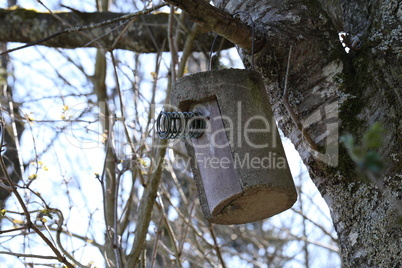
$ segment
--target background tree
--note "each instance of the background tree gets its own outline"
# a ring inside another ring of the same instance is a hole
[[[27,135],[21,137],[23,162],[28,165],[15,191],[2,177],[7,190],[15,192],[3,212],[2,231],[10,241],[19,242],[23,251],[13,250],[14,244],[6,244],[4,254],[16,253],[27,264],[40,255],[85,267],[85,255],[96,247],[110,266],[132,265],[136,263],[155,265],[218,264],[224,266],[242,258],[256,266],[263,267],[263,263],[282,266],[299,258],[297,250],[293,256],[284,250],[291,241],[304,241],[301,247],[305,267],[310,265],[309,248],[314,244],[336,252],[333,246],[312,241],[302,237],[311,222],[333,241],[328,231],[315,220],[309,221],[302,205],[298,211],[303,216],[298,237],[292,229],[283,229],[293,236],[277,238],[279,234],[270,228],[270,221],[240,226],[222,227],[210,226],[204,222],[194,199],[195,191],[190,175],[182,170],[186,160],[181,147],[168,149],[168,162],[162,162],[166,150],[155,150],[154,144],[162,144],[153,135],[154,104],[162,104],[168,100],[170,87],[173,81],[182,76],[191,51],[208,52],[213,36],[197,34],[212,30],[235,43],[246,66],[250,66],[252,43],[250,21],[245,14],[235,19],[231,14],[245,10],[254,21],[257,34],[255,45],[255,66],[262,75],[278,121],[283,133],[290,138],[307,166],[311,177],[327,203],[340,241],[344,266],[378,266],[391,267],[401,261],[401,226],[398,222],[401,194],[400,133],[401,101],[401,62],[395,60],[401,57],[400,5],[399,1],[214,1],[215,8],[203,1],[169,1],[186,12],[201,26],[191,26],[184,13],[176,15],[172,7],[169,15],[158,14],[143,16],[150,4],[117,2],[112,6],[115,12],[143,12],[128,15],[106,12],[109,3],[98,1],[92,5],[82,3],[67,8],[65,13],[45,12],[15,8],[0,11],[0,20],[10,26],[0,29],[0,41],[31,43],[52,36],[40,44],[58,48],[97,47],[86,54],[78,50],[47,49],[40,47],[13,52],[14,77],[13,97],[23,104],[19,121],[25,124]],[[53,251],[51,256],[31,252],[33,241],[42,241]],[[50,63],[50,71],[33,76],[31,72],[39,58]],[[96,180],[104,198],[97,199],[80,190],[89,187],[93,190]],[[49,201],[59,187],[66,193],[56,206]],[[78,228],[72,223],[84,213],[86,221]],[[58,165],[57,172],[50,170],[43,159]],[[93,165],[85,157],[90,153],[97,155],[90,160],[103,164]],[[345,147],[338,147],[338,131],[343,137]],[[43,240],[44,231],[55,240]],[[61,6],[54,4],[46,7],[56,11]],[[50,83],[45,96],[39,91]],[[51,182],[45,177],[58,177],[59,181]],[[339,33],[349,54],[339,42]],[[21,192],[21,200],[16,200],[17,192]],[[156,53],[146,58],[142,53]],[[373,122],[379,122],[386,133],[379,127]],[[161,90],[162,86],[167,88],[166,94]],[[118,49],[136,51],[128,53]],[[26,219],[35,214],[31,222]],[[98,222],[104,226],[100,232]],[[63,202],[69,206],[62,209]]]

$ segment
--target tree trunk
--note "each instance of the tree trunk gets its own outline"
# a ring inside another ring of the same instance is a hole
[[[307,0],[301,1],[215,0],[214,5],[230,14],[240,11],[247,11],[254,21],[258,39],[267,41],[258,43],[258,51],[255,55],[255,69],[262,74],[280,128],[292,141],[308,168],[312,179],[328,204],[341,245],[343,259],[345,267],[401,267],[402,237],[401,224],[397,222],[401,214],[402,184],[401,156],[402,80],[402,32],[401,28],[402,4],[397,0],[358,0],[344,1]],[[15,41],[30,42],[57,32],[63,28],[35,27],[34,11],[20,21],[28,23],[23,25],[19,22],[12,27],[6,27],[0,33],[0,41]],[[231,32],[232,24],[222,27],[216,22],[228,17],[212,8],[209,15],[201,12],[202,22],[206,28],[215,30],[232,40],[241,37],[241,47],[248,48],[250,43],[244,35],[251,34],[248,28],[240,25],[241,35]],[[130,44],[129,40],[150,40],[150,38],[132,38],[148,30],[141,31],[133,26],[116,47],[141,52],[153,52],[152,45]],[[81,46],[88,41],[79,34],[75,33],[50,41],[45,44],[51,46],[74,47]],[[378,121],[386,131],[381,135],[382,146],[371,145],[369,128]],[[201,0],[167,0],[185,10],[192,4],[199,4]],[[12,14],[8,11],[0,10],[0,22],[6,20],[11,23],[19,13]],[[356,141],[348,143],[348,150],[340,144],[340,136],[350,133]],[[239,49],[246,66],[250,67],[251,59],[250,51]],[[104,38],[98,42],[108,49],[116,38]],[[339,32],[344,32],[344,42],[351,51],[347,54],[339,41]],[[77,13],[74,19],[81,22],[91,16]],[[90,36],[101,36],[108,31],[104,30],[88,32]],[[240,20],[250,25],[250,21],[244,13],[239,13]],[[153,31],[155,40],[164,40],[167,32],[163,29],[163,39]],[[191,8],[192,16],[196,18],[200,8]],[[236,21],[226,18],[237,26]],[[6,31],[11,28],[21,31]],[[42,32],[41,36],[36,36],[36,32]],[[285,95],[285,81],[288,87]]]
[[[285,135],[291,139],[308,168],[311,177],[329,206],[341,246],[343,262],[346,267],[396,267],[401,265],[402,239],[401,226],[398,222],[402,193],[401,149],[402,145],[401,132],[402,107],[401,103],[402,65],[401,57],[402,37],[401,25],[402,7],[400,1],[341,1],[334,3],[311,1],[233,1],[215,1],[215,5],[232,14],[240,10],[249,12],[254,21],[258,32],[267,38],[266,46],[255,55],[255,68],[262,73],[278,121]],[[370,163],[363,159],[367,154],[358,159],[352,158],[339,142],[339,136],[348,133],[352,134],[357,144],[361,143],[364,135],[374,122],[379,122],[386,131],[382,134],[382,145],[377,152],[384,165],[381,173],[375,174],[370,170]],[[337,37],[340,31],[347,32],[344,38],[351,51],[347,55]],[[295,116],[293,121],[284,104],[283,98],[287,99]],[[250,67],[250,55],[245,51],[240,51],[244,62]],[[291,46],[289,74],[286,78],[286,70]],[[285,80],[287,80],[287,94],[283,95]],[[304,127],[304,137],[297,125]],[[361,179],[368,176],[373,180],[366,181]],[[354,162],[360,165],[359,171]],[[311,137],[312,143],[307,142]],[[316,146],[318,151],[312,150]]]
[[[13,182],[18,183],[18,182],[22,176],[21,171],[22,173],[21,167],[19,150],[18,145],[24,128],[24,124],[16,120],[10,120],[13,121],[8,128],[5,128],[3,144],[0,145],[2,151],[5,151],[3,156],[6,164],[9,170],[8,174]],[[19,115],[19,107],[10,107],[11,102],[15,104],[12,100],[12,90],[8,82],[8,77],[9,59],[8,55],[0,56],[0,93],[1,99],[0,101],[5,108],[6,106],[10,114]],[[10,196],[10,192],[4,188],[0,186],[0,208],[2,208],[6,199]],[[0,42],[0,49],[3,51],[7,50],[7,43]],[[8,1],[8,6],[12,6],[16,4],[15,0]],[[4,149],[3,145],[7,145],[5,150]],[[1,184],[5,182],[0,179]],[[2,173],[0,177],[5,177]],[[15,129],[13,126],[14,123]]]

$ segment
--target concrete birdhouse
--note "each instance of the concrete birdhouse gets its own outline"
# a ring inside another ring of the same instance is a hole
[[[179,79],[173,87],[171,95],[171,105],[178,108],[178,112],[162,113],[158,116],[157,125],[158,132],[161,138],[186,138],[186,147],[191,160],[191,165],[204,215],[210,222],[220,224],[241,224],[257,221],[270,217],[290,208],[297,199],[297,194],[273,115],[269,100],[260,74],[256,71],[233,69],[204,72],[195,74]]]

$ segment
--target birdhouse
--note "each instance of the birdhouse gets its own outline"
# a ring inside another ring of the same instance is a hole
[[[175,83],[171,93],[171,103],[173,107],[177,107],[178,111],[161,113],[157,121],[157,129],[161,138],[185,138],[186,148],[191,159],[191,165],[204,215],[210,222],[220,224],[241,224],[257,221],[270,217],[290,208],[297,199],[297,194],[273,115],[270,103],[260,74],[256,71],[233,69],[198,73],[181,78]]]

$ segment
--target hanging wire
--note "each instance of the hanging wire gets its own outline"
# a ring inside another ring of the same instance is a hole
[[[255,25],[253,20],[250,14],[246,11],[238,11],[234,13],[233,16],[235,16],[239,14],[243,14],[247,15],[251,23],[252,29],[252,45],[251,49],[252,59],[251,65],[253,70],[255,70],[255,61],[254,57],[255,43]],[[212,66],[212,59],[213,49],[218,36],[219,35],[216,35],[212,43],[210,51],[209,60],[209,69],[207,70],[211,70]]]
[[[209,65],[208,70],[209,72],[212,68],[212,59],[213,49],[216,41],[218,37],[218,34],[216,34],[211,46],[209,58]]]

